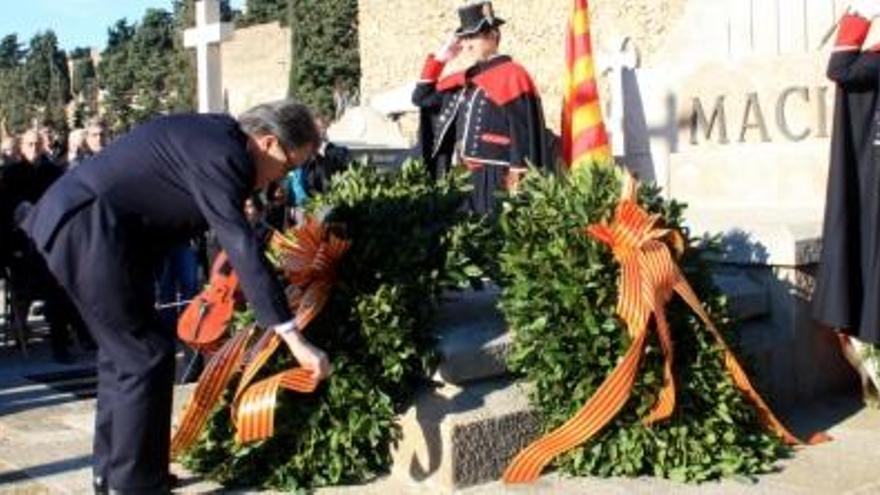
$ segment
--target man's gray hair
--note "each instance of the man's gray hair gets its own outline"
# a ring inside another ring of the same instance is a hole
[[[98,127],[103,129],[106,128],[106,123],[101,117],[97,116],[93,116],[88,119],[82,129],[87,129],[91,128]]]
[[[321,141],[320,132],[317,127],[313,116],[308,107],[293,100],[287,99],[258,105],[242,113],[238,118],[241,129],[246,133],[252,135],[272,135],[278,138],[282,145],[289,150],[294,149],[306,144],[319,145]]]

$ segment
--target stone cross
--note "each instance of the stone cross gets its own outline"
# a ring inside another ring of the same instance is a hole
[[[613,53],[608,54],[608,63],[603,73],[609,75],[610,89],[610,108],[607,116],[609,132],[611,136],[613,155],[617,157],[625,156],[627,135],[626,134],[626,94],[623,76],[625,70],[635,70],[638,65],[638,54],[630,37],[624,37],[615,40]]]
[[[197,52],[198,110],[202,113],[224,112],[225,108],[222,91],[220,43],[232,37],[233,27],[231,23],[221,23],[219,0],[199,0],[196,4],[196,27],[187,29],[184,34],[184,43],[186,47],[195,47]]]

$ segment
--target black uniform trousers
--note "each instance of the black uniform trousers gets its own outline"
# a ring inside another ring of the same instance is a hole
[[[110,488],[126,493],[160,493],[166,489],[169,464],[170,431],[175,339],[173,330],[162,324],[154,305],[153,275],[157,257],[149,252],[150,243],[136,220],[118,218],[116,213],[99,199],[78,210],[63,224],[43,252],[50,269],[76,305],[98,345],[98,394],[94,441],[94,474],[106,479]]]

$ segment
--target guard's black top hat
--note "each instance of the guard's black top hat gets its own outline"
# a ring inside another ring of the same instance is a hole
[[[491,1],[483,1],[463,6],[458,9],[461,25],[454,33],[459,37],[472,35],[489,29],[498,27],[504,24],[504,20],[495,16]]]

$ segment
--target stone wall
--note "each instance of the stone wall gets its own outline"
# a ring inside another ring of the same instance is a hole
[[[231,114],[236,115],[256,104],[283,98],[287,95],[291,58],[290,29],[277,23],[272,23],[237,29],[232,39],[222,44],[222,85],[227,108]]]

